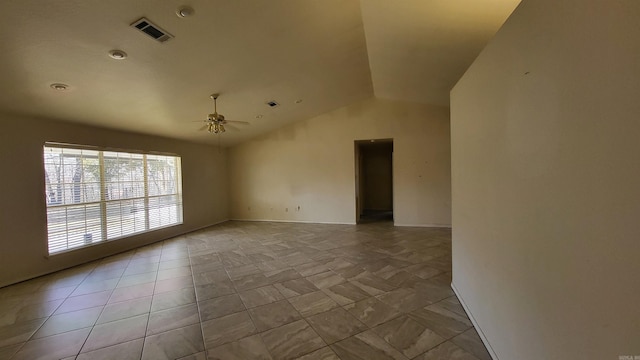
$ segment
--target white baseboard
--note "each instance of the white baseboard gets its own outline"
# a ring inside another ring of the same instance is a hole
[[[483,332],[467,306],[464,300],[455,286],[452,281],[451,286],[453,290],[464,309],[475,328],[490,355],[493,360],[500,360],[495,353]]]
[[[421,227],[440,228],[452,228],[452,224],[413,224],[397,223],[398,222],[394,223],[394,226],[405,227]]]
[[[229,219],[232,221],[258,222],[268,222],[289,223],[293,223],[316,224],[320,224],[341,225],[356,225],[356,223],[350,222],[331,222],[315,221],[293,220],[283,220],[263,219]]]

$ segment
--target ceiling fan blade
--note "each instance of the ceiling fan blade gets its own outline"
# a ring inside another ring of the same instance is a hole
[[[208,127],[208,125],[203,125],[202,127],[197,130],[199,131],[203,131],[207,129]]]
[[[250,123],[246,121],[230,120],[224,120],[226,124],[227,123],[231,123],[238,124],[249,125]]]

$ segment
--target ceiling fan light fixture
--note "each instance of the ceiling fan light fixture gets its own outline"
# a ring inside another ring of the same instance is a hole
[[[224,133],[226,131],[223,124],[219,124],[219,127],[220,133]]]

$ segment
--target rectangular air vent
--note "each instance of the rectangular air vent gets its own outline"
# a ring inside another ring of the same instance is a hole
[[[156,25],[152,23],[146,18],[142,18],[131,24],[131,25],[159,42],[164,42],[174,37],[167,32]]]

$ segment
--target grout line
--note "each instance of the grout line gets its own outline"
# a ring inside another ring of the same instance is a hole
[[[185,239],[185,246],[186,246],[189,263],[189,265],[191,272],[191,276],[193,284],[194,297],[198,314],[198,318],[200,327],[202,340],[205,356],[208,356],[208,351],[203,327],[203,323],[201,315],[200,306],[198,296],[196,289],[195,278],[191,255],[191,249],[188,242],[188,239]],[[216,256],[220,257],[216,251]]]
[[[12,356],[13,357],[20,352],[27,343],[32,340],[37,340],[33,338],[33,337],[55,313],[64,303],[68,299],[72,297],[71,295],[79,288],[93,271],[95,271],[96,266],[94,266],[92,270],[87,273],[83,278],[74,288],[68,295],[63,298],[60,304],[52,311],[50,315],[46,316],[46,320],[27,338],[27,340],[22,343],[18,349]],[[37,289],[40,290],[46,283],[42,285]],[[58,271],[61,272],[66,270],[66,269]],[[59,335],[58,334],[54,334],[49,336]],[[70,331],[66,331],[61,333],[65,333]],[[34,319],[30,321],[37,320],[38,319]],[[25,280],[26,282],[31,280]],[[46,274],[42,276],[47,276]]]
[[[99,320],[102,315],[112,296],[118,284],[124,275],[125,272],[130,263],[133,256],[131,256],[128,261],[122,273],[118,279],[118,281],[113,289],[111,289],[111,294],[110,292],[109,297],[104,305],[102,305],[102,309],[91,327],[91,329],[88,334],[83,343],[80,347],[77,354],[74,356],[78,357],[81,354],[82,350],[86,344],[87,341],[94,329],[98,320]],[[95,271],[95,267],[87,276],[87,277]],[[104,257],[101,261],[105,259]],[[86,276],[85,279],[86,281]]]

